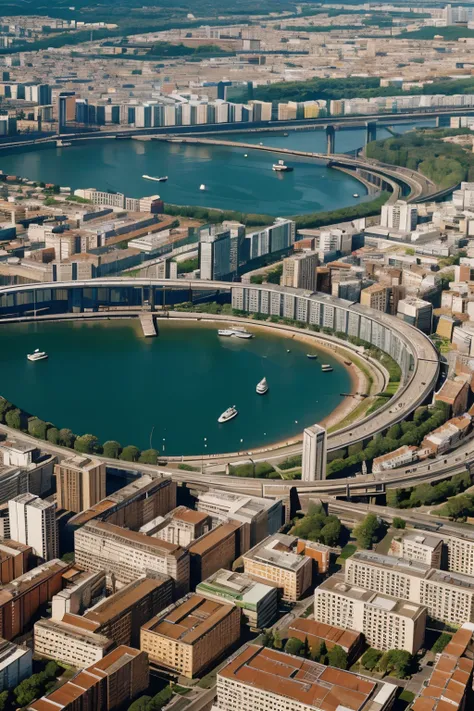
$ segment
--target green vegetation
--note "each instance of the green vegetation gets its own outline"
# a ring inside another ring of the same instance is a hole
[[[188,47],[181,43],[175,44],[161,41],[153,45],[147,54],[147,58],[163,58],[189,56],[193,57],[198,56],[232,56],[236,53],[225,51],[216,45],[210,44],[205,44],[194,47]]]
[[[327,514],[321,505],[310,503],[307,514],[295,524],[291,531],[292,534],[304,539],[312,541],[317,541],[330,546],[334,546],[338,544],[340,540],[343,527],[337,516]]]
[[[369,143],[366,149],[366,153],[369,158],[419,171],[441,188],[453,186],[465,180],[472,180],[474,176],[474,155],[456,144],[443,142],[439,133],[431,129],[426,131],[420,130],[408,132],[402,136]]]
[[[406,521],[403,519],[399,517],[394,517],[393,520],[392,524],[393,528],[398,529],[405,529],[406,527]]]
[[[451,520],[464,521],[468,518],[474,516],[474,496],[469,494],[464,494],[459,496],[455,496],[447,501],[447,503],[437,511],[438,515],[450,518]]]
[[[409,652],[402,650],[391,650],[384,653],[370,647],[361,658],[361,665],[369,671],[377,671],[403,679],[407,678],[410,674],[414,665],[414,659]]]
[[[301,466],[302,462],[302,455],[297,455],[290,457],[278,464],[279,469],[286,470]]]
[[[185,471],[199,471],[199,468],[189,465],[185,463],[180,463],[182,464],[178,464],[178,469]]]
[[[366,549],[371,549],[374,543],[377,543],[385,535],[385,527],[379,518],[374,513],[370,513],[353,529],[353,534],[359,547]]]
[[[433,40],[435,36],[440,36],[447,41],[456,41],[462,38],[470,38],[474,37],[474,31],[465,27],[447,26],[449,27],[423,27],[417,30],[409,32],[404,32],[394,38],[406,39],[429,40]]]
[[[330,666],[345,670],[348,668],[348,656],[346,652],[338,645],[334,645],[328,652],[328,663]]]
[[[325,32],[349,30],[354,30],[354,25],[308,25],[306,26],[287,26],[282,29],[286,31],[299,32],[303,34],[310,33]]]
[[[367,670],[372,671],[376,668],[379,662],[383,655],[382,652],[373,648],[369,648],[364,654],[361,659],[361,663]]]
[[[71,202],[82,204],[92,204],[92,201],[75,195],[71,195],[66,198],[66,201]]]
[[[46,665],[43,671],[35,674],[21,682],[13,691],[14,703],[20,707],[28,706],[34,699],[39,697],[51,690],[54,686],[57,678],[65,668],[54,661],[50,661]]]
[[[273,216],[265,215],[250,214],[229,210],[221,210],[195,206],[184,206],[165,203],[164,212],[169,215],[194,218],[207,223],[215,224],[224,221],[237,221],[249,226],[263,226],[273,224],[274,220]]]
[[[196,255],[196,257],[180,261],[177,261],[177,274],[187,273],[191,272],[199,268],[199,259]]]
[[[152,697],[146,695],[141,697],[136,700],[128,707],[128,711],[159,711],[168,704],[173,695],[173,689],[171,686],[167,686],[162,690]]]
[[[232,476],[244,477],[267,478],[280,478],[280,477],[271,464],[264,462],[259,462],[254,464],[251,462],[235,466],[230,466],[229,471]],[[276,477],[272,477],[271,474],[276,474]]]
[[[402,489],[388,489],[386,497],[387,506],[398,508],[412,508],[424,505],[434,505],[447,501],[446,505],[437,512],[441,515],[456,518],[463,518],[469,515],[471,499],[470,495],[456,496],[471,486],[471,476],[467,471],[433,485],[429,483],[420,484],[410,490]]]
[[[341,564],[350,557],[357,551],[357,545],[351,543],[347,543],[342,549],[337,561],[338,564]]]
[[[443,651],[452,638],[453,636],[443,631],[436,640],[431,649],[432,652],[436,654],[443,652]]]
[[[378,197],[372,200],[363,202],[351,206],[340,208],[336,210],[292,216],[296,223],[297,229],[310,228],[317,228],[325,225],[354,220],[360,218],[379,214],[381,207],[387,200],[389,196],[389,192],[382,192]]]

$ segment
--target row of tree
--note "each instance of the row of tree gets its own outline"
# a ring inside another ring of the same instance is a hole
[[[0,711],[6,711],[10,709],[22,708],[27,706],[34,700],[51,691],[56,684],[58,675],[64,671],[64,668],[54,661],[50,661],[46,665],[43,671],[34,674],[22,682],[12,690],[6,690],[0,693]]]
[[[261,638],[261,642],[264,647],[280,650],[292,655],[299,656],[316,661],[322,664],[333,666],[342,669],[347,669],[348,663],[348,658],[346,652],[338,645],[334,645],[329,651],[323,639],[320,643],[311,647],[307,638],[303,641],[293,637],[288,638],[284,644],[279,631],[271,628],[264,631]]]
[[[91,434],[77,435],[67,428],[58,429],[52,423],[46,422],[37,417],[31,416],[4,398],[0,398],[0,423],[5,424],[10,427],[24,432],[36,438],[86,454],[102,454],[106,457],[131,462],[139,462],[145,464],[156,464],[159,456],[159,451],[153,448],[141,451],[138,447],[131,445],[123,447],[119,442],[111,440],[101,444],[96,436]]]
[[[398,508],[412,508],[424,505],[431,505],[438,504],[449,499],[457,496],[471,486],[471,475],[466,471],[433,485],[429,483],[424,483],[414,487],[410,490],[402,489],[388,489],[386,496],[387,506]],[[444,515],[453,516],[457,517],[462,510],[467,501],[458,501],[454,499],[447,502]],[[461,513],[461,517],[469,514]]]
[[[306,540],[317,541],[329,546],[337,546],[340,542],[341,536],[344,532],[343,526],[337,516],[327,514],[321,504],[310,503],[307,514],[295,524],[291,532],[294,535]]]
[[[371,672],[378,671],[384,674],[388,674],[402,679],[406,678],[414,671],[415,659],[408,651],[402,650],[390,650],[384,653],[370,647],[361,658],[361,663],[364,668]]]

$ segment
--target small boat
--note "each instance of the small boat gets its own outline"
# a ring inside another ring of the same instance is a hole
[[[279,160],[277,164],[273,164],[272,169],[273,171],[278,172],[291,172],[293,171],[293,167],[287,166],[283,160]]]
[[[289,349],[288,348],[286,352],[288,353],[291,353],[291,350]]]
[[[346,366],[350,366],[352,363],[352,362],[348,360],[345,360],[343,361]]]
[[[321,368],[322,372],[331,372],[333,371],[333,367],[331,365],[327,364],[322,364]]]
[[[266,379],[265,377],[257,384],[256,389],[257,394],[261,394],[262,395],[268,392],[269,387]]]
[[[354,193],[353,196],[353,198],[359,198],[359,194],[358,193]]]
[[[168,176],[156,177],[150,176],[145,174],[141,176],[144,179],[157,182],[165,182],[168,180]]]
[[[48,354],[46,352],[42,352],[37,349],[31,354],[27,354],[27,359],[31,361],[37,361],[41,360],[46,359],[48,358]]]
[[[263,142],[260,142],[259,145],[262,146],[263,146]]]
[[[308,359],[314,360],[318,358],[319,357],[315,354],[306,354]]]
[[[219,329],[218,331],[218,335],[221,336],[226,337],[230,337],[234,335],[234,333],[233,329]]]
[[[244,154],[244,158],[247,158],[248,156],[248,154]]]
[[[245,328],[241,327],[234,327],[236,328],[218,329],[218,336],[230,337],[232,336],[243,339],[249,339],[254,337],[253,334],[248,332]]]
[[[289,135],[289,133],[288,132],[284,132],[283,135],[284,137],[288,137]]]
[[[232,419],[238,415],[238,411],[235,406],[231,406],[233,407],[230,407],[222,413],[218,419],[218,423],[224,423]]]
[[[72,146],[72,143],[70,142],[64,141],[60,139],[56,141],[56,146],[59,147],[68,147]]]
[[[202,191],[205,191],[206,190],[206,186],[205,184],[201,184],[199,189]]]

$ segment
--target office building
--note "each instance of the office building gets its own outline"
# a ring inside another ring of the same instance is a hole
[[[104,463],[79,455],[73,455],[55,465],[54,471],[56,479],[57,501],[58,509],[63,509],[77,513],[90,508],[106,497],[106,468]]]
[[[117,711],[127,706],[131,701],[148,688],[149,684],[149,672],[148,659],[146,654],[130,647],[121,646],[107,654],[104,658],[85,669],[54,691],[29,705],[28,711],[57,711],[62,708],[66,711]]]
[[[348,664],[351,665],[360,655],[365,645],[363,634],[353,630],[323,623],[313,619],[298,617],[288,625],[288,638],[293,638],[298,639],[304,643],[307,640],[311,652],[319,650],[321,643],[325,644],[328,650],[332,649],[334,646],[338,646],[345,651],[348,657]]]
[[[403,649],[414,655],[423,644],[426,624],[426,607],[391,596],[346,583],[343,574],[337,574],[328,578],[315,589],[314,598],[314,619],[319,622],[353,630],[363,634],[370,646],[383,651],[394,649]]]
[[[317,276],[316,269],[319,264],[319,260],[317,252],[309,252],[305,251],[288,257],[283,260],[283,270],[281,280],[281,285],[313,291],[317,290]]]
[[[77,565],[89,571],[98,571],[102,570],[106,571],[108,587],[112,587],[114,582],[124,585],[132,582],[142,575],[152,577],[154,573],[170,576],[175,582],[177,596],[184,594],[189,590],[189,552],[179,546],[110,524],[97,521],[90,521],[75,532],[74,539],[75,560]]]
[[[0,505],[6,502],[22,493],[29,492],[38,496],[46,495],[52,491],[52,481],[53,467],[57,457],[44,454],[37,447],[17,442],[7,441],[0,443],[0,453],[3,458],[3,466],[0,464]]]
[[[211,600],[221,603],[234,604],[242,610],[242,616],[250,627],[263,629],[271,626],[277,617],[278,597],[278,592],[276,587],[271,586],[256,582],[244,574],[221,569],[197,585],[196,593]]]
[[[385,313],[387,312],[389,300],[388,296],[389,292],[388,288],[380,284],[374,284],[360,291],[360,301],[361,305],[366,306]]]
[[[346,583],[355,586],[362,587],[403,600],[426,606],[428,614],[431,618],[452,625],[460,625],[467,621],[474,621],[474,581],[471,577],[457,573],[440,571],[418,562],[364,551],[356,553],[346,561],[344,574]]]
[[[25,646],[19,646],[8,641],[0,638],[0,692],[13,689],[25,679],[29,678],[32,674],[32,650]]]
[[[417,206],[398,199],[395,203],[382,205],[381,216],[381,226],[405,232],[410,232],[416,229],[418,215]]]
[[[250,529],[249,524],[238,521],[230,520],[221,524],[202,536],[188,547],[190,559],[191,584],[194,586],[214,573],[221,568],[231,569],[233,562],[250,548]]]
[[[78,669],[82,669],[100,660],[111,650],[113,643],[110,639],[87,628],[86,623],[79,627],[66,622],[48,619],[42,619],[34,624],[34,650],[36,654],[70,664]]]
[[[397,317],[422,331],[428,335],[432,332],[433,307],[431,303],[413,296],[410,296],[398,301],[397,308]]]
[[[32,547],[9,539],[0,538],[0,585],[8,583],[27,572],[29,565],[29,560],[32,553]]]
[[[389,555],[423,563],[431,568],[436,568],[440,569],[442,567],[443,541],[442,537],[434,536],[427,532],[404,530],[396,533],[391,542],[389,550]]]
[[[256,645],[248,645],[235,654],[217,676],[217,698],[216,711],[267,711],[274,709],[280,711],[356,711],[390,711],[398,691],[396,686],[385,682],[379,682],[360,675],[334,668]]]
[[[205,232],[201,231],[199,246],[199,260],[200,278],[203,280],[222,280],[227,279],[231,276],[232,270],[231,247],[231,235],[229,230],[215,233],[211,227]]]
[[[187,546],[193,541],[200,537],[211,529],[211,520],[210,516],[204,513],[190,509],[185,506],[179,506],[164,517],[158,517],[141,527],[140,532],[183,547]]]
[[[151,663],[161,666],[189,678],[197,677],[240,638],[240,609],[236,606],[217,603],[195,594],[191,594],[142,626],[140,648],[148,654]]]
[[[245,239],[247,244],[244,248],[245,252],[248,256],[248,260],[252,260],[264,256],[268,254],[282,251],[291,248],[295,242],[296,226],[295,221],[279,218],[275,221],[274,225],[246,234]]]
[[[303,440],[302,463],[302,481],[315,481],[324,480],[326,476],[327,448],[327,434],[325,428],[318,425],[314,425],[304,429]]]
[[[33,554],[46,561],[51,560],[58,557],[59,548],[58,531],[56,520],[56,503],[43,500],[32,494],[26,493],[12,499],[9,503],[9,511],[10,533],[12,539],[31,547]]]
[[[267,536],[277,532],[283,523],[283,510],[281,500],[275,500],[216,490],[212,490],[198,495],[197,510],[209,514],[212,520],[213,526],[230,519],[250,524],[250,545],[253,546]]]
[[[295,602],[304,594],[311,584],[312,580],[312,559],[306,556],[297,554],[297,547],[298,537],[277,533],[258,544],[243,556],[244,572],[254,579],[264,583],[267,582],[281,588],[283,600]]]

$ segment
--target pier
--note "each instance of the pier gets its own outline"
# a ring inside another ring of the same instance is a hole
[[[145,337],[157,337],[157,331],[153,315],[149,313],[145,314],[140,314],[139,318],[143,333]]]

